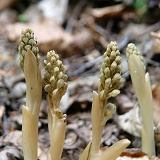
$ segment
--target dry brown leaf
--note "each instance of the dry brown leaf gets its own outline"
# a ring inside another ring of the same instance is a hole
[[[131,148],[129,149],[125,149],[124,153],[123,151],[122,153],[118,159],[116,160],[159,160],[159,158],[154,156],[150,157],[146,154],[143,152],[142,152],[140,148]]]
[[[157,127],[158,123],[160,123],[160,115],[159,117],[160,113],[160,83],[158,83],[154,85],[153,84],[152,89],[153,101],[154,107],[153,116],[155,125],[156,125]]]
[[[11,144],[21,149],[22,149],[22,145],[20,144],[22,144],[22,140],[20,139],[22,139],[21,134],[22,136],[22,132],[17,130],[15,131],[13,131],[6,135],[3,139],[3,144],[6,145],[10,144],[11,146]]]
[[[56,21],[52,20],[44,20],[40,22],[26,24],[24,23],[18,23],[12,24],[7,26],[7,35],[10,40],[18,43],[21,31],[24,28],[30,28],[34,31],[36,38],[38,42],[38,46],[41,52],[45,53],[45,55],[47,51],[54,50],[58,52],[59,53],[61,53],[62,57],[68,57],[76,54],[80,52],[80,53],[84,50],[89,47],[92,48],[93,46],[93,40],[92,35],[89,30],[85,29],[81,30],[82,31],[75,33],[77,34],[72,35],[66,32]]]
[[[160,55],[160,32],[155,33],[157,32],[151,32],[150,34],[154,39],[152,47],[153,52],[155,53],[159,53]]]
[[[20,35],[22,29],[27,27],[32,29],[34,32],[38,41],[39,49],[44,53],[45,53],[50,50],[54,50],[58,51],[66,49],[66,48],[72,41],[72,36],[65,32],[62,28],[56,21],[52,20],[44,20],[40,22],[27,24],[23,23],[17,23],[10,25],[7,26],[7,31],[8,37],[10,40],[18,42]]]
[[[138,105],[134,105],[136,106],[134,107],[129,111],[122,115],[119,115],[118,117],[118,121],[117,121],[120,127],[120,128],[129,133],[132,135],[139,137],[140,137],[141,131],[142,126],[141,123],[140,109]]]
[[[101,8],[96,8],[92,9],[92,8],[87,9],[87,13],[92,16],[96,19],[100,19],[105,17],[106,18],[111,18],[116,16],[120,16],[122,11],[126,8],[125,7],[123,4],[118,4],[120,5],[109,6]]]
[[[3,1],[5,0],[0,0],[0,11],[7,8],[11,7],[16,4],[19,0],[7,0]]]
[[[140,148],[132,148],[128,149],[125,149],[124,152],[120,153],[122,154],[115,160],[159,160],[159,158],[154,156],[150,157],[146,154],[143,152],[142,152]],[[108,148],[109,147],[104,147],[99,150],[102,152],[103,152],[107,150]]]
[[[115,160],[150,160],[150,159],[145,153],[141,152],[139,152],[132,154],[128,152],[123,152],[120,157],[119,157]]]

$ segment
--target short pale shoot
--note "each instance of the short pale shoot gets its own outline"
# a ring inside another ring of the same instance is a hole
[[[128,44],[126,52],[129,70],[134,88],[136,94],[141,107],[142,117],[142,124],[143,122],[141,138],[142,138],[142,151],[148,154],[149,155],[155,155],[155,144],[153,128],[153,106],[151,88],[149,74],[147,73],[146,72],[144,64],[142,55],[139,52],[135,45],[131,43],[132,44]]]

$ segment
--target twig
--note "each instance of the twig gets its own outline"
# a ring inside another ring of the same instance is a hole
[[[103,60],[103,56],[100,56],[95,59],[91,61],[84,63],[81,67],[74,71],[73,72],[70,76],[71,77],[77,76],[78,75],[82,73],[86,70],[91,67],[97,62],[102,62]]]
[[[79,16],[85,6],[87,2],[87,0],[80,0],[76,5],[70,17],[66,26],[66,31],[70,33],[72,32],[75,22],[75,21]]]

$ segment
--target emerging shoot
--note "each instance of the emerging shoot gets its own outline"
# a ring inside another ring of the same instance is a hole
[[[27,29],[22,30],[20,41],[19,49],[20,59],[20,66],[25,75],[26,85],[27,85],[26,98],[26,106],[23,106],[22,111],[23,122],[22,129],[22,141],[23,145],[24,159],[27,160],[36,160],[37,158],[37,149],[38,129],[38,123],[39,113],[41,101],[42,91],[41,74],[39,66],[40,56],[39,58],[37,43],[34,38],[34,34],[33,34],[32,30],[27,28]]]
[[[128,44],[126,52],[129,70],[134,88],[136,94],[141,107],[142,117],[142,124],[143,122],[141,138],[142,138],[142,151],[146,153],[151,156],[151,155],[155,155],[155,144],[153,126],[153,106],[151,89],[150,80],[148,72],[146,73],[142,55],[139,52],[135,45],[131,43],[132,44]]]
[[[61,109],[60,108],[60,101],[62,97],[65,93],[67,89],[67,76],[65,73],[65,68],[63,64],[59,59],[59,56],[53,51],[51,51],[47,53],[46,60],[44,60],[45,70],[43,81],[44,88],[47,93],[47,100],[49,104],[48,115],[48,125],[50,137],[51,144],[48,155],[48,160],[60,160],[63,148],[65,136],[66,126],[66,115],[62,113]]]
[[[120,93],[119,89],[123,82],[121,75],[121,59],[119,50],[116,42],[112,42],[108,45],[107,50],[104,54],[104,61],[101,68],[100,73],[100,77],[98,87],[98,93],[94,91],[93,93],[92,114],[92,131],[93,135],[92,136],[92,140],[81,155],[80,160],[112,160],[116,159],[120,154],[130,143],[130,141],[126,140],[121,140],[121,143],[116,143],[112,146],[105,152],[101,154],[99,150],[100,148],[102,133],[105,124],[108,119],[113,115],[116,110],[116,106],[113,104],[109,103],[107,104],[108,99],[111,97],[115,97]]]

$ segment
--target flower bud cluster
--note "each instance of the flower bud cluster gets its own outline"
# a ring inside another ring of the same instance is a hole
[[[40,57],[38,53],[39,51],[39,49],[38,49],[36,40],[34,38],[34,34],[32,30],[28,28],[24,29],[23,29],[21,33],[19,48],[18,48],[20,56],[20,66],[23,71],[24,71],[24,60],[26,53],[28,50],[32,51],[35,56],[37,60],[37,65],[39,65]]]
[[[105,112],[105,116],[110,117],[114,114],[116,110],[116,106],[114,104],[110,103],[108,103],[105,109],[106,111]]]
[[[51,52],[47,52],[46,60],[44,60],[45,70],[43,80],[44,88],[46,92],[52,96],[56,97],[59,101],[65,93],[67,89],[67,80],[68,76],[65,73],[65,68],[61,60],[59,60],[59,56],[54,52],[56,51],[49,51]]]
[[[98,92],[101,100],[107,100],[108,98],[117,96],[120,92],[119,89],[121,85],[123,82],[121,75],[121,70],[122,66],[121,65],[121,61],[120,52],[119,52],[117,43],[112,41],[107,47],[107,51],[104,54],[104,61],[101,68],[100,73],[100,78],[98,88]]]
[[[142,62],[144,66],[144,70],[146,70],[144,63],[144,61],[143,57],[140,53],[136,46],[132,43],[131,43],[127,45],[126,54],[127,58],[127,62],[128,60],[130,56],[130,55],[134,55],[138,56],[141,61]]]
[[[116,109],[116,106],[114,104],[110,103],[108,103],[105,108],[104,117],[103,122],[102,120],[102,125],[105,125],[107,120],[110,118],[111,118],[111,116],[115,113]]]

